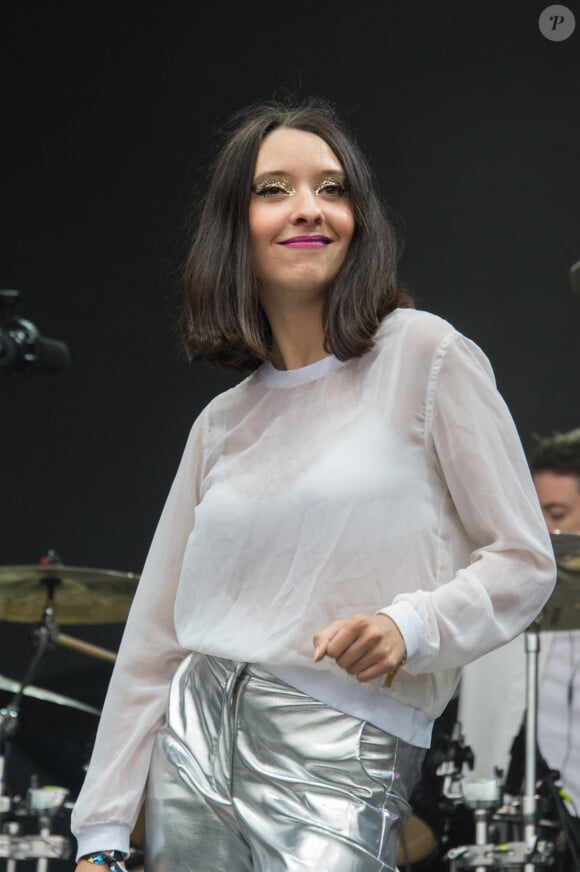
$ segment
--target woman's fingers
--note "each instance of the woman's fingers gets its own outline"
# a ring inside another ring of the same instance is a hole
[[[405,654],[405,643],[396,625],[387,615],[378,614],[374,615],[355,615],[343,620],[335,621],[315,636],[313,640],[315,648],[314,659],[317,663],[325,656],[331,657],[350,674],[356,676],[359,681],[369,681],[396,669]]]
[[[334,621],[323,630],[313,637],[314,651],[313,660],[318,663],[327,654],[328,644],[339,631],[342,627],[343,621]]]

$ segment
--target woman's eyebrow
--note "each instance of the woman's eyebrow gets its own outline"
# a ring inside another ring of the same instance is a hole
[[[274,169],[264,171],[255,177],[254,182],[273,176],[280,177],[289,178],[293,175],[287,170]],[[316,173],[316,175],[322,177],[329,176],[345,178],[345,172],[339,168],[333,168],[331,169],[323,169]]]

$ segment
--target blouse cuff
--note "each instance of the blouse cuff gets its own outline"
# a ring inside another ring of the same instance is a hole
[[[76,834],[78,849],[76,858],[77,860],[84,855],[103,851],[118,850],[128,855],[130,851],[130,839],[131,831],[129,826],[121,823],[103,823],[82,827]]]
[[[376,614],[385,614],[394,621],[402,636],[406,647],[406,662],[410,663],[420,660],[427,652],[427,640],[425,627],[418,613],[411,603],[407,601],[400,601],[395,604],[380,610]]]

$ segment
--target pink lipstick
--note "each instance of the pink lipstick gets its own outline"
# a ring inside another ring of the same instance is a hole
[[[322,235],[306,235],[293,237],[281,243],[283,246],[291,248],[305,248],[318,249],[323,248],[330,244],[331,240],[327,237]]]

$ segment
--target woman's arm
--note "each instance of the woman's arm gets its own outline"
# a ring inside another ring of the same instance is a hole
[[[513,419],[497,388],[488,359],[474,343],[454,331],[441,343],[435,358],[427,408],[426,438],[432,461],[448,490],[448,502],[440,510],[457,516],[473,545],[469,563],[450,580],[431,591],[419,590],[394,597],[393,607],[385,610],[397,622],[397,608],[412,605],[425,629],[425,652],[404,667],[412,673],[459,667],[513,639],[534,620],[549,597],[556,579],[554,554],[524,452]]]
[[[473,545],[470,561],[455,576],[435,589],[417,579],[417,590],[397,595],[390,606],[381,609],[381,615],[354,615],[346,620],[334,622],[314,636],[316,662],[326,654],[363,682],[394,670],[406,655],[405,669],[414,674],[459,667],[515,637],[532,622],[548,598],[555,582],[554,556],[524,453],[513,420],[498,390],[487,358],[475,344],[451,329],[437,347],[433,357],[425,402],[425,447],[433,470],[445,483],[447,495],[439,510],[441,517],[462,527]],[[449,546],[442,537],[440,544],[442,566]]]
[[[202,426],[199,418],[191,432],[179,467],[156,530],[130,611],[103,709],[88,772],[73,811],[71,827],[79,844],[79,855],[102,849],[103,845],[125,852],[129,851],[129,837],[141,805],[155,733],[163,721],[170,680],[186,653],[179,646],[175,633],[173,609],[185,547],[194,522],[195,507],[198,501],[202,451]]]

